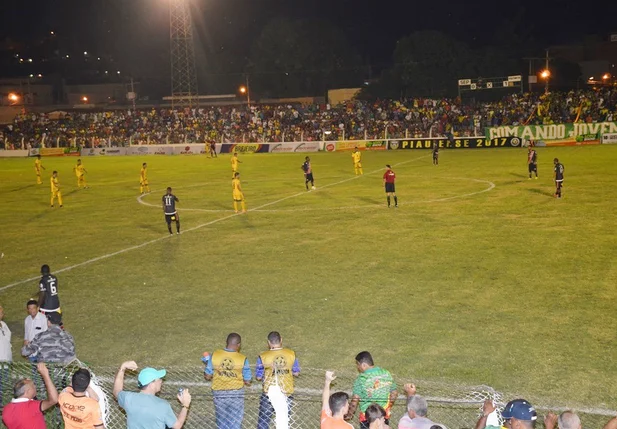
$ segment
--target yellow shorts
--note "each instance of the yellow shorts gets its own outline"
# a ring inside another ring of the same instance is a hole
[[[354,163],[354,167],[357,168],[362,168],[362,166],[361,162],[357,162],[359,163]]]
[[[242,193],[238,193],[234,192],[233,195],[233,200],[236,201],[243,201],[244,199],[244,197]]]

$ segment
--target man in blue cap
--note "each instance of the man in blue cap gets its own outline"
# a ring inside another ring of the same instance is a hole
[[[503,424],[502,428],[507,429],[514,429],[513,424],[515,420],[519,429],[528,428],[533,428],[537,417],[536,411],[530,403],[523,399],[516,399],[507,403],[501,412],[501,416],[503,420]],[[492,400],[486,400],[483,405],[482,414],[475,425],[475,429],[499,429],[496,422],[489,422],[489,417],[496,409]],[[519,427],[520,423],[524,427]]]
[[[163,429],[167,428],[176,429],[181,429],[185,422],[191,401],[191,396],[187,388],[178,394],[177,398],[182,405],[182,409],[177,418],[169,403],[155,395],[161,391],[162,379],[167,374],[165,369],[158,370],[153,368],[145,368],[140,371],[138,378],[139,393],[124,391],[124,371],[129,370],[137,370],[139,366],[133,361],[127,361],[122,364],[115,378],[113,392],[119,404],[127,413],[127,429]]]

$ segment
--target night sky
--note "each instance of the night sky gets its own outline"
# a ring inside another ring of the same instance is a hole
[[[246,54],[254,38],[264,24],[273,17],[317,18],[331,21],[339,26],[363,56],[379,62],[388,60],[397,39],[414,31],[428,29],[443,31],[472,45],[489,44],[494,33],[505,19],[522,12],[522,30],[529,31],[540,44],[561,44],[579,40],[587,34],[598,34],[605,38],[611,31],[617,31],[617,2],[596,3],[591,11],[576,2],[563,0],[504,2],[482,0],[471,2],[449,0],[415,1],[375,0],[192,0],[195,23],[203,49],[228,49],[239,54]],[[155,48],[157,43],[168,38],[166,0],[1,0],[0,5],[1,22],[0,39],[35,39],[51,31],[76,39],[73,44],[81,45],[80,49],[105,50],[112,54],[122,46],[121,42],[112,43],[117,36],[130,35],[135,45]]]
[[[515,32],[533,42],[533,56],[541,56],[547,46],[580,42],[590,35],[606,41],[611,32],[617,32],[617,1],[595,3],[592,10],[568,0],[497,2],[493,0],[478,0],[473,3],[457,0],[404,1],[393,0],[189,0],[192,4],[198,71],[202,76],[215,72],[212,58],[220,58],[223,52],[229,67],[225,72],[243,73],[253,43],[266,23],[276,17],[305,18],[329,21],[341,29],[362,58],[363,65],[372,65],[377,70],[389,66],[397,39],[420,30],[439,30],[475,48],[493,44],[496,32],[503,31],[506,23],[514,24]],[[54,37],[56,42],[45,45],[59,47],[50,50],[61,57],[70,54],[73,61],[88,51],[90,61],[101,61],[99,70],[122,70],[122,76],[134,75],[163,81],[169,70],[169,16],[167,0],[0,0],[0,53],[28,46],[36,64],[26,71],[18,70],[20,74],[55,73],[51,66],[36,67],[37,56],[49,55],[35,50]],[[65,71],[74,67],[66,61]]]

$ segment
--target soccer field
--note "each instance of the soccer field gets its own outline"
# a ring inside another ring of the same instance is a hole
[[[364,176],[354,176],[350,152],[311,154],[317,190],[306,193],[300,167],[305,154],[240,155],[241,180],[250,213],[236,216],[232,211],[230,156],[211,159],[201,156],[84,158],[90,190],[77,190],[72,168],[77,159],[44,157],[44,185],[36,186],[32,159],[0,160],[0,193],[4,205],[0,217],[0,301],[14,335],[15,359],[19,350],[26,300],[37,292],[37,275],[44,262],[57,274],[65,324],[76,340],[78,356],[84,361],[113,367],[128,359],[160,366],[198,364],[202,352],[223,346],[226,335],[235,330],[243,336],[243,349],[252,363],[265,346],[267,332],[278,329],[306,368],[354,368],[354,355],[365,349],[372,352],[378,364],[409,378],[480,384],[556,403],[613,407],[617,393],[616,334],[617,264],[615,164],[617,160],[617,146],[563,148],[538,148],[540,180],[527,180],[526,149],[442,150],[439,167],[432,166],[429,151],[363,152]],[[168,236],[160,201],[168,185],[178,197],[183,235]],[[398,209],[387,209],[382,184],[383,166],[391,163],[397,176]],[[565,164],[564,199],[553,199],[552,160],[556,156]],[[49,175],[57,169],[64,196],[64,208],[49,208]],[[153,192],[139,200],[139,169],[146,160]]]

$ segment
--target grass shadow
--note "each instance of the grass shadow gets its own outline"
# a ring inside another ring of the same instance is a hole
[[[364,203],[368,204],[372,204],[376,205],[380,204],[381,201],[377,200],[378,199],[362,196],[358,196],[360,197],[356,197],[357,200]]]
[[[516,173],[511,172],[510,175],[515,177],[524,178],[522,179],[528,178],[528,175],[527,175]]]
[[[157,233],[168,233],[165,228],[165,223],[161,221],[162,228],[160,227],[156,227],[155,225],[151,224],[145,224],[137,225],[138,229],[146,230]],[[175,228],[175,223],[171,225]]]
[[[9,193],[13,192],[17,192],[34,187],[38,186],[34,184],[29,184],[31,185],[28,185],[13,189],[8,191]]]
[[[550,197],[554,197],[554,193],[543,190],[534,188],[531,188],[527,190],[529,192],[541,195]]]

